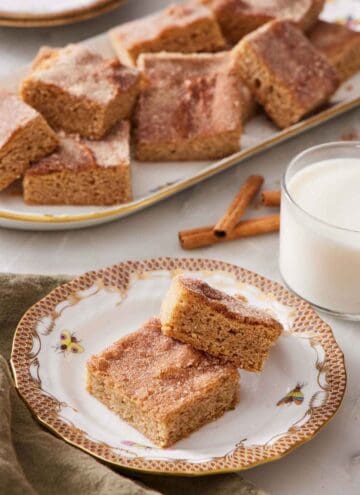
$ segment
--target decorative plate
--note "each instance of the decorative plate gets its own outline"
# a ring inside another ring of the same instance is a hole
[[[160,258],[143,261],[128,261],[102,270],[90,272],[56,289],[29,310],[19,324],[14,338],[11,362],[18,390],[38,420],[67,442],[111,464],[140,471],[184,475],[200,475],[241,470],[278,459],[312,438],[333,416],[341,404],[346,384],[346,374],[343,357],[330,328],[309,305],[278,284],[239,267],[214,260]],[[85,363],[91,355],[99,352],[121,337],[135,330],[148,318],[158,314],[161,300],[173,276],[179,273],[190,273],[231,294],[238,294],[277,317],[283,324],[286,331],[272,351],[263,373],[257,374],[241,371],[241,399],[237,408],[167,449],[158,448],[85,391]]]
[[[59,0],[55,1],[43,0],[0,0],[0,25],[16,27],[42,27],[68,24],[91,18],[109,11],[121,4],[125,0]]]

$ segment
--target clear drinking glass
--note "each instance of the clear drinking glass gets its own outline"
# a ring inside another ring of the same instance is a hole
[[[308,213],[296,203],[288,188],[289,182],[295,174],[306,167],[325,160],[353,158],[358,159],[360,168],[360,142],[338,142],[313,147],[296,156],[287,169],[282,180],[281,212],[280,253],[280,271],[285,284],[295,293],[319,309],[340,317],[353,320],[360,320],[360,231],[343,228],[325,222]],[[360,208],[360,189],[359,192],[359,202],[357,207]]]

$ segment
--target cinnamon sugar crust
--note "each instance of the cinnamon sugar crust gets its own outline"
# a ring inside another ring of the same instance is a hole
[[[234,407],[238,400],[238,374],[236,368],[228,364],[223,364],[217,359],[162,334],[160,321],[154,318],[145,324],[140,330],[123,338],[98,355],[92,357],[87,364],[88,377],[87,386],[88,391],[129,422],[160,447],[168,446]],[[206,404],[205,410],[201,404]]]
[[[39,114],[32,108],[24,103],[15,95],[0,89],[0,113],[1,117],[0,122],[0,147],[3,147],[15,133],[18,129],[27,125],[33,121]]]
[[[284,128],[289,126],[297,121],[326,102],[339,87],[339,78],[336,71],[321,53],[317,51],[305,36],[293,23],[283,20],[277,20],[269,23],[243,38],[233,51],[236,62],[244,80],[248,84],[256,99],[262,104],[269,115],[279,127]]]
[[[21,86],[21,94],[24,100],[42,113],[54,128],[71,132],[75,132],[85,137],[100,139],[109,128],[118,121],[129,117],[139,90],[140,82],[140,73],[136,69],[123,66],[115,59],[105,59],[100,55],[80,45],[70,45],[61,49],[42,48],[32,66],[32,70]]]
[[[331,23],[323,21],[318,21],[309,34],[309,38],[313,45],[326,56],[330,63],[335,66],[342,80],[345,80],[360,70],[360,32],[352,30],[346,26],[336,23]]]
[[[272,347],[281,333],[283,328],[281,324],[269,314],[253,307],[239,299],[228,295],[212,287],[201,280],[180,276],[173,279],[169,290],[163,301],[160,314],[163,333],[197,348],[223,360],[250,371],[261,371]]]
[[[155,318],[148,322],[139,330],[114,343],[106,350],[98,356],[94,356],[88,361],[89,370],[105,373],[114,380],[127,396],[139,401],[144,409],[162,417],[166,417],[183,404],[202,393],[205,388],[223,377],[236,374],[236,370],[229,364],[222,364],[215,358],[162,334],[159,320]]]
[[[27,176],[43,175],[61,171],[65,169],[76,171],[92,168],[96,165],[93,156],[88,147],[81,143],[79,138],[76,136],[73,137],[67,136],[63,133],[58,133],[59,143],[59,147],[55,152],[33,164],[27,171]]]
[[[82,138],[81,141],[91,152],[98,167],[116,167],[120,164],[129,164],[130,158],[130,125],[128,121],[123,121],[118,124],[102,139],[97,141]]]
[[[304,30],[310,29],[314,24],[323,8],[325,0],[222,0],[200,0],[212,9],[220,25],[225,37],[230,44],[236,44],[242,37],[266,23],[275,19],[287,19],[291,20]]]
[[[56,148],[58,142],[55,134],[39,113],[23,102],[15,95],[0,89],[0,190],[5,188],[22,175],[29,166],[32,161],[39,159],[51,152]]]
[[[42,48],[39,53],[32,66],[32,78],[41,81],[46,84],[54,85],[60,87],[74,96],[81,97],[85,95],[90,99],[93,99],[102,104],[107,104],[112,101],[119,91],[127,91],[131,88],[138,76],[138,72],[136,69],[122,66],[114,59],[105,59],[97,53],[91,51],[80,45],[69,45],[61,49],[54,49],[47,47]]]
[[[196,54],[188,55],[164,53],[154,55],[146,54],[140,57],[139,66],[143,71],[147,84],[140,96],[135,112],[135,136],[136,154],[139,160],[190,160],[220,158],[239,150],[242,127],[242,109],[241,80],[233,65],[232,58],[229,51],[217,54]]]
[[[200,52],[212,52],[225,48],[225,43],[218,25],[211,11],[206,7],[194,1],[178,5],[172,5],[161,11],[143,18],[123,24],[111,30],[109,34],[115,50],[121,62],[132,65],[136,64],[136,60],[141,53],[157,52],[166,51],[183,53]]]
[[[251,306],[240,299],[230,296],[223,292],[212,287],[204,281],[187,277],[180,277],[179,282],[182,286],[184,288],[203,300],[216,311],[222,313],[228,317],[246,323],[253,325],[267,325],[282,331],[282,325],[275,319],[268,314]]]
[[[94,141],[83,139],[77,135],[67,135],[62,132],[58,134],[60,145],[55,152],[32,165],[26,172],[23,183],[24,199],[28,204],[49,204],[104,205],[125,202],[131,200],[130,151],[129,147],[130,127],[128,122],[122,121],[114,127],[110,133],[101,141]]]

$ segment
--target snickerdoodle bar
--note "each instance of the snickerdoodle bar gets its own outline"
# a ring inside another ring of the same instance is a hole
[[[160,320],[154,319],[148,322],[139,330],[123,338],[104,351],[90,359],[87,364],[87,391],[137,429],[159,447],[168,447],[236,406],[239,396],[239,376],[236,368],[229,364],[223,364],[217,359],[194,349],[190,346],[162,334],[160,330]]]
[[[119,121],[130,117],[139,91],[141,75],[136,69],[123,66],[115,59],[107,59],[81,45],[69,45],[63,49],[42,48],[33,64],[32,69],[21,85],[21,93],[23,100],[38,110],[55,129],[73,133],[77,133],[84,137],[95,139],[101,139],[109,129]]]
[[[111,30],[109,34],[114,48],[121,62],[128,65],[134,65],[140,53],[159,52],[163,51],[185,53],[218,51],[226,46],[219,26],[211,10],[197,2],[193,1],[177,5],[172,5],[161,11],[143,18],[123,24]]]
[[[316,21],[324,5],[325,0],[201,0],[203,3],[211,8],[221,27],[223,33],[227,41],[231,44],[237,43],[242,37],[266,23],[274,19],[283,18],[289,19],[296,23],[302,30],[308,30]]]
[[[244,80],[272,120],[281,128],[285,128],[297,122],[303,117],[327,102],[339,86],[339,77],[336,70],[292,22],[284,20],[277,20],[269,23],[244,37],[233,50],[238,68]]]
[[[360,70],[360,32],[351,29],[344,25],[322,21],[318,21],[309,34],[309,38],[315,47],[325,55],[331,64],[335,66],[342,80],[345,80]]]
[[[21,176],[29,166],[32,161],[36,161],[50,153],[57,147],[58,140],[55,134],[40,114],[22,101],[15,95],[0,89],[0,190],[4,189],[10,184]]]
[[[181,341],[192,345],[196,348],[229,362],[245,370],[258,372],[262,370],[270,350],[282,332],[282,325],[266,312],[255,308],[236,298],[214,288],[200,280],[188,277],[178,276],[173,279],[169,290],[163,301],[160,314],[163,333]]]
[[[238,72],[234,68],[231,52],[223,52],[216,54],[175,54],[163,52],[159,54],[142,54],[139,59],[139,66],[143,71],[147,84],[141,93],[136,107],[134,119],[135,123],[134,139],[137,158],[142,161],[202,160],[222,158],[239,150],[242,131],[242,111],[241,80]]]
[[[128,121],[121,121],[101,140],[95,141],[59,133],[60,144],[58,149],[52,154],[31,165],[25,174],[23,182],[24,201],[29,204],[92,205],[109,205],[122,203],[130,201],[132,197],[129,142],[130,127]]]

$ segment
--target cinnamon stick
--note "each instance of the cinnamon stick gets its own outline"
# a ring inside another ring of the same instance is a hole
[[[281,192],[279,191],[263,191],[261,195],[261,204],[268,207],[279,207],[281,202]]]
[[[248,220],[240,221],[235,227],[227,236],[222,238],[215,235],[214,228],[213,226],[202,227],[179,232],[179,240],[183,249],[194,249],[241,238],[254,236],[278,231],[280,227],[280,215],[271,215]]]
[[[214,235],[218,237],[227,237],[235,227],[237,223],[244,213],[247,207],[260,189],[264,180],[262,176],[254,175],[249,177],[240,189],[238,193],[224,214],[217,223],[214,228]]]

